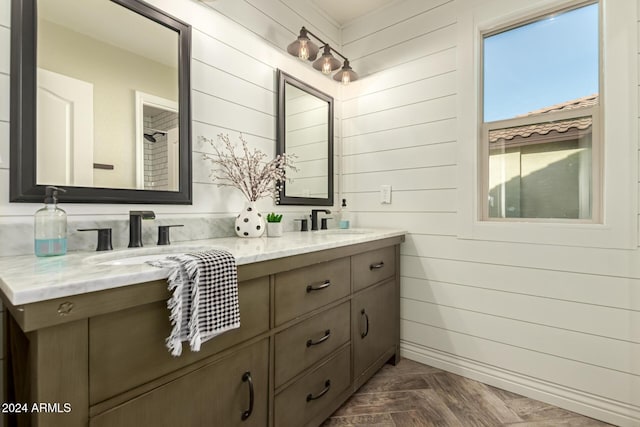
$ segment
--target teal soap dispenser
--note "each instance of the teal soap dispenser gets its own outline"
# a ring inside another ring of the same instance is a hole
[[[342,229],[347,229],[351,227],[353,225],[351,221],[351,216],[347,208],[347,206],[346,199],[342,199],[342,204],[340,212],[339,228]]]
[[[67,248],[67,217],[66,212],[57,206],[58,198],[58,191],[66,191],[53,186],[47,186],[44,200],[45,206],[37,211],[34,216],[34,243],[35,255],[39,257],[62,255],[66,254]]]

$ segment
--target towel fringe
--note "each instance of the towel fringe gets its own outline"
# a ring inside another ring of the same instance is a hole
[[[237,287],[237,268],[233,256],[225,251],[213,251],[201,253],[171,256],[161,260],[147,262],[151,265],[163,268],[172,268],[168,278],[168,290],[172,293],[167,302],[167,307],[170,312],[170,322],[172,326],[170,335],[166,340],[166,344],[172,356],[180,356],[182,352],[182,341],[188,341],[192,351],[199,351],[203,342],[226,331],[236,328],[240,326]],[[231,300],[226,302],[231,305],[221,309],[216,304],[215,297],[208,288],[205,304],[209,307],[212,318],[199,319],[202,301],[202,293],[201,286],[205,286],[202,282],[201,267],[205,270],[205,278],[206,286],[219,285],[216,281],[220,280],[225,293],[232,289]],[[215,317],[220,315],[225,316],[224,321]],[[213,264],[217,267],[212,269]],[[213,304],[213,308],[208,304]]]
[[[192,300],[191,311],[189,321],[189,338],[190,348],[194,351],[199,351],[200,349],[201,343],[198,320],[198,314],[200,307],[200,286],[192,286],[191,293]],[[197,263],[195,261],[193,271],[188,277],[192,277],[193,274],[193,283],[200,283],[200,271],[197,267]]]

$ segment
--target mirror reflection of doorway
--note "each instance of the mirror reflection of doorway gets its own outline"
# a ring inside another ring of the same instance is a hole
[[[179,157],[179,139],[178,124],[179,118],[177,108],[174,102],[151,95],[137,92],[136,96],[137,110],[137,133],[136,137],[138,157],[137,166],[137,184],[139,189],[169,191],[178,191],[179,187],[178,173]]]
[[[37,133],[40,142],[36,150],[37,160],[36,182],[41,185],[93,186],[94,178],[93,164],[94,160],[94,109],[93,105],[94,87],[91,83],[38,67]]]

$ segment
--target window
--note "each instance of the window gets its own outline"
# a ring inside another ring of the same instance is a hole
[[[589,3],[543,16],[500,30],[482,34],[482,99],[481,128],[481,220],[503,220],[601,222],[601,179],[600,84],[599,3]]]

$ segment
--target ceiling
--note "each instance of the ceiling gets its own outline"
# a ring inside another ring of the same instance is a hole
[[[343,26],[358,18],[374,11],[385,7],[397,1],[398,0],[311,0],[313,4],[334,20],[338,25]]]

